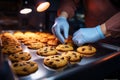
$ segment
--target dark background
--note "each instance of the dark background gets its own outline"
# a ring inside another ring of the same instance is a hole
[[[19,13],[20,9],[24,7],[24,1],[27,1],[25,0],[0,0],[0,28],[3,30],[38,30],[47,31],[51,32],[51,28],[54,23],[54,21],[57,16],[57,9],[58,9],[60,4],[60,0],[47,0],[49,1],[51,5],[50,6],[46,11],[42,12],[37,12],[36,10],[35,3],[36,5],[36,0],[27,0],[28,2],[28,7],[29,5],[32,9],[32,12],[28,14],[21,14]],[[71,33],[75,32],[73,31],[79,28],[79,27],[83,27],[84,23],[83,24],[84,20],[85,19],[81,18],[81,14],[83,15],[84,10],[83,10],[82,6],[79,10],[81,11],[77,11],[75,16],[71,19],[69,20],[70,24],[70,26],[74,26],[70,29]]]

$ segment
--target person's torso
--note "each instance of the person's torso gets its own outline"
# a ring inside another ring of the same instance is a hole
[[[119,11],[111,4],[109,0],[84,0],[85,12],[85,23],[87,27],[94,27],[95,26],[103,23],[116,13]]]

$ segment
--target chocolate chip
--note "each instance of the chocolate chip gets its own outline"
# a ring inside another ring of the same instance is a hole
[[[50,65],[54,64],[52,63],[54,62],[49,62]]]
[[[65,48],[70,48],[67,46],[65,46]]]
[[[16,55],[13,56],[16,58],[18,58],[18,56]]]
[[[28,64],[30,64],[30,62],[25,62]]]
[[[34,64],[29,64],[32,66],[34,66]]]
[[[30,54],[27,55],[30,56]]]
[[[23,52],[19,52],[19,54],[23,54]]]
[[[54,56],[50,57],[53,58],[54,58]]]
[[[67,57],[70,59],[71,59],[71,56]]]
[[[15,67],[18,66],[17,62],[16,64],[12,65]]]
[[[47,61],[51,59],[46,59]]]
[[[56,59],[56,61],[61,61],[58,59]]]
[[[59,57],[57,55],[54,57]]]
[[[22,68],[24,69],[22,70],[26,72],[28,70],[26,68]]]
[[[74,55],[76,55],[76,53],[71,53]]]
[[[19,46],[16,46],[16,48],[19,48]]]
[[[47,51],[47,48],[45,48],[44,51]]]
[[[54,50],[52,47],[50,50]]]
[[[84,49],[86,48],[82,48],[82,51],[86,50]]]
[[[60,58],[63,60],[64,60],[64,57]]]
[[[21,63],[19,66],[23,66]]]
[[[21,57],[21,60],[25,60],[25,57]]]

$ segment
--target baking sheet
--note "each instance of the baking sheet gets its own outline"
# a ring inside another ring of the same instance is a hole
[[[95,55],[91,57],[83,57],[81,61],[76,64],[69,64],[65,67],[61,69],[57,70],[51,69],[47,67],[43,64],[43,57],[39,56],[36,54],[36,50],[32,50],[27,48],[24,44],[21,44],[24,52],[29,52],[32,56],[33,57],[29,60],[35,61],[39,66],[38,70],[35,72],[29,75],[25,76],[16,76],[16,78],[15,80],[17,80],[17,79],[20,80],[54,80],[54,76],[61,74],[59,73],[64,73],[79,66],[80,68],[81,66],[81,69],[88,64],[89,64],[96,61],[97,60],[98,60],[110,55],[111,54],[120,50],[120,47],[112,45],[113,44],[101,43],[95,43],[90,45],[94,46],[97,50],[97,51]],[[14,32],[13,30],[9,30],[9,31],[7,29],[7,32],[13,33]]]
[[[94,56],[90,57],[83,57],[81,61],[75,64],[69,64],[65,67],[58,70],[53,69],[46,67],[43,63],[43,59],[44,57],[39,56],[36,54],[36,50],[32,50],[27,48],[23,43],[22,46],[24,50],[22,51],[29,52],[32,56],[31,60],[36,62],[39,66],[38,70],[34,73],[31,74],[27,76],[17,76],[19,80],[46,80],[50,79],[51,80],[55,80],[51,78],[53,78],[53,77],[60,74],[61,73],[65,73],[63,72],[70,70],[68,69],[72,69],[76,67],[77,66],[84,67],[84,66],[93,62],[102,58],[104,58],[104,57],[109,55],[115,52],[117,52],[113,47],[113,50],[111,46],[111,48],[107,47],[108,46],[109,46],[108,44],[104,44],[105,46],[100,45],[102,43],[98,44],[92,44],[92,46],[94,46],[97,50],[96,54]]]

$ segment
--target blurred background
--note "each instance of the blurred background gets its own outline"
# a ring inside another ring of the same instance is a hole
[[[36,4],[39,2],[36,0],[0,0],[0,28],[2,28],[4,30],[39,30],[48,31],[52,30],[50,29],[53,24],[56,17],[57,17],[56,12],[57,14],[57,10],[59,7],[60,0],[49,0],[48,1],[50,4],[50,6],[44,11],[38,12],[36,9]],[[71,26],[78,26],[83,27],[84,23],[83,24],[84,20],[84,16],[83,14],[84,10],[81,6],[80,8],[82,9],[78,9],[81,11],[77,11],[75,16],[71,19],[69,21]],[[20,13],[20,10],[25,7],[31,8],[32,11],[30,13],[26,13],[24,14]],[[75,30],[79,27],[72,27],[72,31],[73,29],[74,28]],[[42,1],[47,1],[47,0],[39,0]]]

